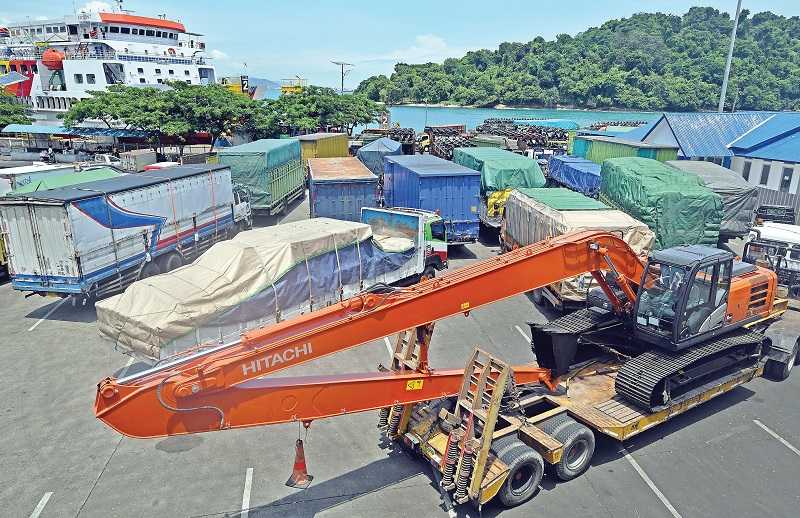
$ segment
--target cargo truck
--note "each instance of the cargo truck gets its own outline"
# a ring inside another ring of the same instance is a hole
[[[479,232],[478,206],[481,174],[479,172],[431,155],[401,155],[384,157],[384,196],[386,205],[392,207],[406,207],[437,212],[443,220],[446,228],[448,244],[454,245],[476,242]]]
[[[357,157],[344,157],[342,158],[312,158],[308,160],[309,181],[310,214],[311,218],[320,217],[327,217],[342,220],[359,221],[362,207],[376,207],[378,197],[378,177],[369,170]]]
[[[38,294],[63,297],[74,295],[86,301],[121,290],[136,280],[172,270],[197,257],[212,245],[251,225],[251,214],[247,193],[234,189],[229,168],[221,165],[187,165],[134,175],[127,175],[67,187],[0,198],[0,214],[7,247],[12,284],[16,290]]]
[[[769,268],[776,272],[779,284],[785,286],[793,297],[800,295],[800,226],[773,222],[764,222],[763,224],[753,227],[746,241],[742,255],[745,262]]]

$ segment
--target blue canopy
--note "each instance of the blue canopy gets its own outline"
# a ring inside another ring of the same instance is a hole
[[[79,127],[69,128],[62,126],[27,124],[10,124],[3,129],[1,133],[23,133],[35,135],[48,135],[89,136],[127,137],[140,138],[145,138],[150,134],[146,131],[114,128],[91,128]]]
[[[358,150],[357,156],[360,161],[377,176],[382,176],[384,172],[384,163],[383,159],[385,156],[402,155],[402,144],[387,137],[382,137],[364,146]]]
[[[15,71],[12,71],[4,75],[0,76],[0,87],[4,87],[27,81],[28,77]]]

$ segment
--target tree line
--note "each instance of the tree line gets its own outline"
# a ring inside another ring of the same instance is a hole
[[[311,86],[307,87],[300,93],[283,95],[275,100],[257,101],[231,91],[221,85],[192,85],[177,81],[168,83],[167,88],[139,87],[112,85],[106,90],[89,92],[91,96],[74,103],[64,116],[64,125],[70,127],[89,121],[98,121],[110,127],[146,131],[154,149],[163,146],[165,142],[176,142],[181,149],[195,133],[207,132],[213,145],[219,137],[243,132],[253,138],[273,138],[283,135],[293,135],[320,130],[336,130],[351,133],[354,126],[377,121],[384,110],[380,105],[362,95],[338,95],[334,89]]]
[[[640,110],[694,111],[715,108],[718,102],[733,22],[730,15],[709,7],[694,7],[681,16],[658,13],[643,13],[612,21],[573,36],[561,34],[550,42],[539,36],[527,43],[502,43],[497,50],[481,50],[470,52],[460,59],[447,59],[443,63],[397,64],[391,77],[380,75],[371,77],[361,83],[355,93],[389,104],[418,103],[448,103],[473,106],[572,106],[586,108],[620,108]],[[780,16],[769,12],[755,14],[743,9],[740,19],[726,104],[726,110],[800,110],[800,18]]]

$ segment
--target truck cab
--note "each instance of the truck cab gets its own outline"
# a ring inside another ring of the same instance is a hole
[[[401,212],[418,215],[424,217],[424,234],[426,251],[425,266],[425,275],[429,277],[433,277],[436,270],[443,270],[448,268],[448,256],[447,233],[445,222],[436,212],[419,209],[400,207],[387,209],[387,210]]]
[[[746,242],[742,256],[744,261],[752,264],[761,265],[775,271],[778,277],[778,283],[787,287],[792,296],[800,295],[800,226],[766,221],[761,225],[753,228]]]
[[[252,228],[253,219],[252,218],[252,210],[250,200],[250,194],[247,190],[237,186],[234,186],[233,191],[233,203],[232,210],[234,222],[238,230],[243,230]]]

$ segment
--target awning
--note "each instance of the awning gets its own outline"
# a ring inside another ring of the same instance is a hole
[[[36,135],[62,135],[77,136],[96,137],[98,136],[117,137],[147,138],[150,134],[146,131],[114,128],[89,128],[79,127],[69,128],[61,126],[26,124],[10,124],[3,129],[1,133],[22,133]]]
[[[5,87],[27,81],[30,78],[16,71],[12,71],[8,73],[0,76],[0,87]]]

